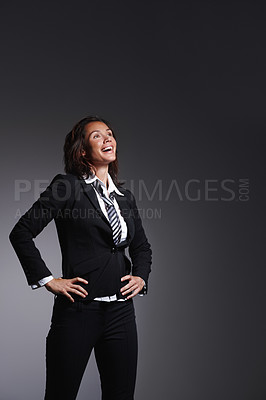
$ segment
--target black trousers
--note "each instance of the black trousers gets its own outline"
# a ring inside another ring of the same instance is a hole
[[[136,376],[137,360],[137,335],[134,306],[132,299],[122,302],[102,302],[96,301],[71,303],[65,296],[58,296],[55,300],[53,311],[51,327],[46,340],[46,385],[45,400],[75,400],[77,395],[83,374],[93,348],[100,377],[102,393],[102,400],[133,400]],[[88,393],[88,400],[92,399]]]

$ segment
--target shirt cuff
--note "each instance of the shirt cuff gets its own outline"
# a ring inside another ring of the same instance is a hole
[[[47,277],[46,277],[40,280],[34,284],[31,285],[31,287],[33,290],[43,286],[47,283],[53,279],[54,279],[52,275]]]

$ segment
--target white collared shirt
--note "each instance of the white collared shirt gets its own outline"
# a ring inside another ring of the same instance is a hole
[[[102,186],[104,195],[109,198],[110,193],[114,192],[120,196],[124,196],[124,194],[119,191],[115,185],[110,175],[108,173],[108,190],[102,181],[95,175],[91,175],[86,179],[85,180],[86,184],[90,184],[93,183],[97,178],[98,180]],[[120,242],[121,242],[126,239],[127,235],[127,226],[125,221],[121,214],[121,212],[118,204],[115,198],[114,198],[113,202],[120,221],[122,231],[121,234]],[[94,190],[97,196],[97,197],[101,210],[107,219],[108,221],[108,214],[103,200],[93,185]]]

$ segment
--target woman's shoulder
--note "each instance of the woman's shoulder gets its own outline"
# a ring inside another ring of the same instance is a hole
[[[76,175],[69,173],[58,173],[53,177],[52,181],[58,180],[62,179],[60,180],[66,180],[73,181],[81,179]]]
[[[64,193],[68,193],[69,197],[71,193],[75,193],[80,181],[79,177],[73,174],[67,173],[66,174],[62,173],[57,173],[51,180],[47,188],[47,190],[52,192],[54,195],[60,193],[60,197],[64,197]]]
[[[63,174],[65,173],[57,173],[52,179],[50,185],[63,183],[63,184],[68,182],[72,184],[78,181],[80,181],[80,178],[77,176],[73,174],[69,173]]]

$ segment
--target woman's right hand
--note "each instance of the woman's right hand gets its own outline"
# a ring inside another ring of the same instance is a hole
[[[74,293],[84,298],[88,295],[87,291],[81,286],[77,284],[74,283],[79,282],[86,284],[89,282],[82,278],[78,277],[75,278],[71,279],[55,278],[45,284],[46,289],[54,294],[66,295],[65,296],[72,302],[74,302],[74,300],[72,296],[71,296],[69,292]]]

